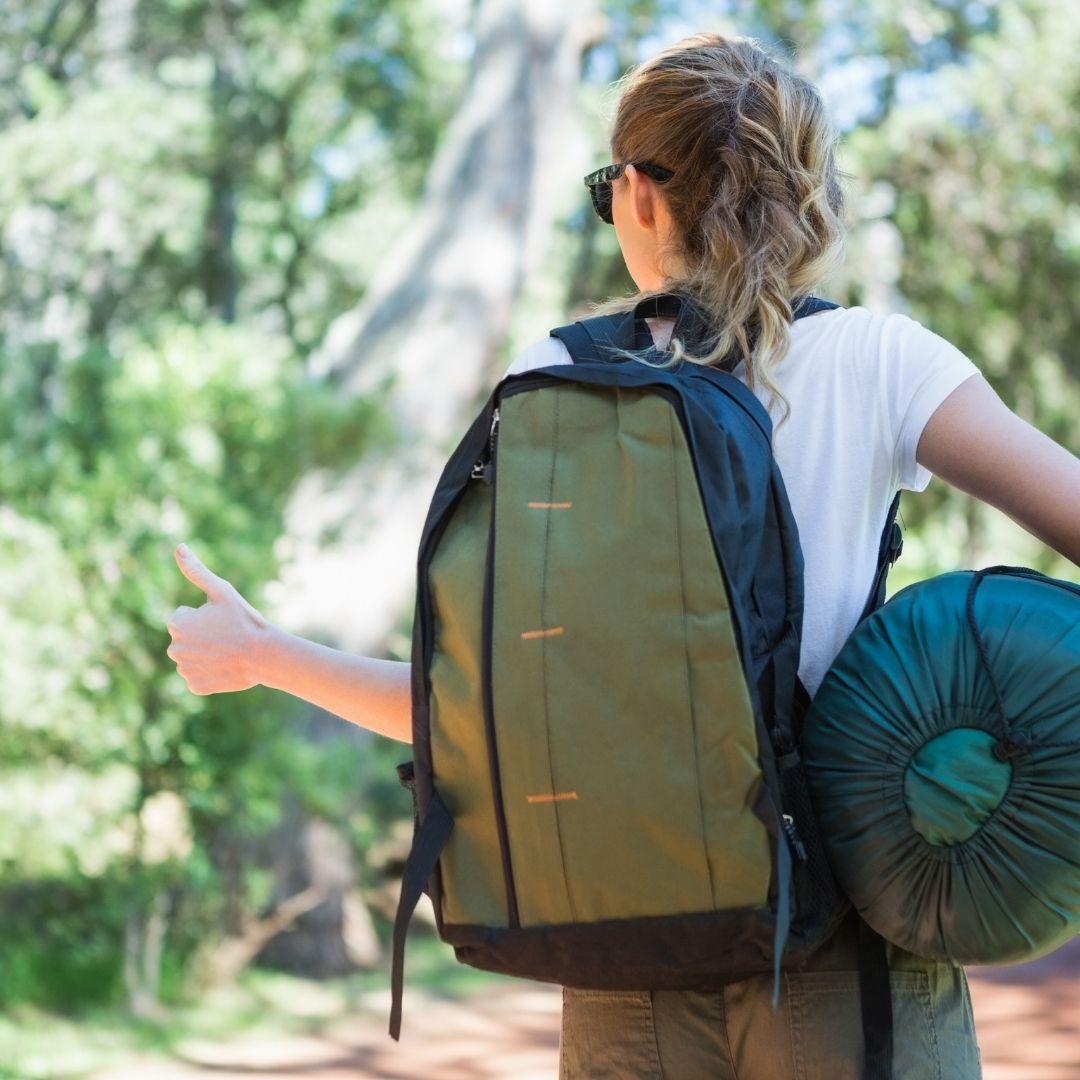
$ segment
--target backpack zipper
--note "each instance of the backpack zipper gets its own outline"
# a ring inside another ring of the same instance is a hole
[[[481,656],[482,707],[485,741],[487,746],[496,826],[507,898],[508,922],[514,929],[521,925],[512,867],[495,732],[492,681],[492,645],[495,518],[495,490],[493,486],[482,600]],[[487,445],[437,522],[421,555],[421,565],[428,568],[432,550],[444,531],[446,523],[470,481],[479,480],[488,485],[494,485],[496,456],[500,414],[497,405],[493,410]],[[421,655],[426,666],[429,659],[431,646],[430,629],[433,615],[429,586],[424,571],[419,592],[421,626],[429,631],[424,637]],[[425,696],[430,700],[430,683],[425,679]]]
[[[783,826],[785,834],[793,852],[800,862],[806,862],[808,857],[806,848],[798,834],[793,817],[789,814],[783,812],[782,817]]]
[[[508,922],[511,928],[520,928],[520,919],[511,859],[494,720],[492,643],[494,608],[494,568],[496,505],[497,488],[495,480],[497,440],[500,414],[497,406],[493,413],[486,454],[474,465],[470,476],[492,486],[488,542],[486,554],[481,637],[481,676],[484,729],[487,746],[497,832],[507,898]]]
[[[500,412],[497,406],[493,411],[492,420],[486,452],[475,463],[470,474],[470,479],[479,479],[488,484],[493,483],[495,451],[498,428],[500,420]]]

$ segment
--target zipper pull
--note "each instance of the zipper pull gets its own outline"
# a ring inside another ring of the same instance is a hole
[[[494,408],[486,453],[474,464],[470,475],[472,479],[478,479],[487,484],[491,484],[493,480],[494,465],[497,431],[500,419],[499,408]]]
[[[473,465],[470,475],[470,479],[474,480],[478,479],[487,484],[491,483],[491,464],[482,457]]]
[[[784,830],[790,845],[800,862],[806,862],[808,858],[806,848],[799,837],[795,826],[793,817],[788,814],[783,814],[782,817]]]

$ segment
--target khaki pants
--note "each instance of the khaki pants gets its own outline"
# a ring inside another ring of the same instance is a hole
[[[860,1080],[864,1068],[857,957],[857,923],[852,918],[801,970],[786,972],[779,1007],[772,1011],[772,975],[763,975],[713,991],[659,991],[625,992],[564,989],[560,1054],[560,1080]],[[893,1008],[895,1080],[980,1080],[981,1070],[966,979],[961,968],[924,960],[888,945]]]

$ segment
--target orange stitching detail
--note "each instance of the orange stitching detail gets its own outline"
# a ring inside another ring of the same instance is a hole
[[[555,628],[522,632],[520,637],[524,640],[562,635],[564,631],[564,627],[560,626]]]
[[[526,795],[527,802],[532,804],[539,803],[546,803],[558,801],[578,800],[578,795],[575,791],[552,794],[546,794]]]

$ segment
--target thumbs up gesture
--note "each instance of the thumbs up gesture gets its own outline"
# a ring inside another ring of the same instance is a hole
[[[206,602],[196,609],[183,605],[174,611],[166,626],[173,640],[166,654],[176,663],[178,672],[193,693],[200,695],[242,690],[257,684],[260,647],[270,623],[248,603],[229,582],[211,572],[186,545],[180,544],[173,554],[183,575],[206,594]]]

